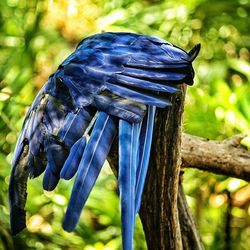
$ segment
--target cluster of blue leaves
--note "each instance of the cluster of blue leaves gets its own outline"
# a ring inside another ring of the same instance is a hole
[[[192,84],[194,75],[192,64],[200,49],[199,45],[188,53],[165,41],[154,37],[129,33],[103,33],[86,38],[78,45],[76,49],[58,68],[50,77],[34,101],[28,112],[15,149],[9,188],[9,195],[11,210],[11,228],[12,234],[18,234],[25,226],[25,216],[26,190],[28,177],[35,178],[45,171],[43,182],[43,188],[49,191],[54,190],[61,178],[69,180],[76,175],[73,188],[63,224],[63,228],[67,231],[73,231],[77,224],[82,210],[109,153],[110,148],[118,130],[119,150],[119,172],[118,177],[122,217],[122,226],[123,248],[127,250],[132,249],[133,233],[136,215],[139,211],[143,189],[149,161],[156,108],[164,108],[171,105],[170,96],[178,91],[178,85],[182,83]],[[87,142],[87,135],[91,136]]]

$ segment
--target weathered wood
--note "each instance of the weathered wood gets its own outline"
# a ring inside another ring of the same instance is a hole
[[[240,144],[241,141],[244,137],[244,135],[236,135],[228,139],[221,141],[208,140],[203,138],[182,133],[182,140],[181,152],[182,160],[182,167],[198,168],[199,169],[215,173],[238,178],[248,181],[250,181],[250,153],[245,147]]]
[[[180,167],[181,133],[181,119],[183,111],[185,92],[185,87],[182,87],[182,91],[176,95],[172,97],[172,107],[164,110],[158,110],[156,114],[153,140],[150,163],[140,212],[140,216],[143,226],[146,238],[147,244],[149,250],[157,250],[172,249],[179,250],[183,249],[179,220],[178,216],[177,201]]]
[[[180,184],[179,188],[178,197],[178,211],[180,220],[180,224],[182,237],[183,250],[204,250],[204,247],[201,240],[197,227],[187,203],[185,195],[182,187]]]

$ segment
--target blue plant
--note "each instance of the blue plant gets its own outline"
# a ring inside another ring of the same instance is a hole
[[[189,53],[165,41],[155,37],[129,33],[109,33],[96,34],[81,41],[74,52],[66,59],[50,77],[35,99],[26,116],[22,130],[17,143],[12,164],[12,168],[9,189],[11,231],[13,235],[19,233],[25,226],[25,205],[27,195],[26,191],[28,177],[35,178],[45,171],[42,187],[46,190],[53,190],[61,178],[69,180],[76,174],[75,182],[62,227],[67,231],[73,231],[77,224],[82,210],[100,172],[118,129],[119,149],[119,169],[118,178],[121,204],[123,248],[127,250],[132,249],[133,233],[136,215],[139,211],[143,189],[148,167],[156,108],[164,108],[171,105],[170,96],[178,91],[181,83],[193,84],[194,71],[192,67],[192,62],[200,51],[200,45],[196,45]],[[86,135],[91,136],[87,143]]]

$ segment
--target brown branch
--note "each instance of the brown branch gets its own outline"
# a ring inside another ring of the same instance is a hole
[[[190,250],[188,249],[197,250],[204,250],[204,247],[201,240],[200,236],[198,232],[197,226],[195,222],[191,212],[188,206],[184,192],[182,187],[180,184],[179,188],[178,197],[178,211],[180,220],[180,224],[182,236],[182,240],[183,250]]]
[[[241,140],[246,136],[242,135],[236,135],[226,140],[220,141],[209,140],[195,136],[190,135],[183,133],[182,136],[182,145],[181,149],[182,161],[182,167],[196,168],[218,174],[222,174],[228,176],[239,178],[250,182],[250,153],[245,147],[240,144]]]

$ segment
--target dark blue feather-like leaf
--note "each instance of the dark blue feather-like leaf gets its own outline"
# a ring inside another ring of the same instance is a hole
[[[9,186],[9,192],[10,214],[10,229],[12,234],[15,235],[25,228],[26,224],[26,217],[25,206],[27,195],[26,191],[27,187],[27,181],[29,174],[27,165],[28,167],[29,148],[26,143],[21,149],[22,153],[19,158],[18,162],[14,165],[11,171],[10,181]]]
[[[36,156],[31,153],[33,152],[29,152],[28,161],[28,168],[29,176],[30,178],[34,178],[40,175],[45,169],[46,163],[45,156],[42,151],[39,155]]]
[[[70,151],[70,153],[66,161],[65,162],[63,167],[60,173],[60,178],[62,178],[68,180],[72,178],[74,176],[78,169],[86,144],[86,137],[83,135],[72,147]]]
[[[71,155],[68,156],[69,152],[68,148],[70,148],[83,134],[91,120],[92,116],[92,110],[80,108],[76,113],[72,112],[68,113],[58,132],[58,137],[47,134],[45,139],[44,146],[48,162],[45,173],[44,177],[43,186],[45,190],[53,190],[56,186],[60,178],[59,178],[61,170],[67,158],[67,163],[64,172],[66,175],[65,178],[71,178],[74,174],[77,169],[80,159],[79,160],[80,155],[78,154],[82,154],[84,149],[84,141],[82,141],[81,146],[78,150],[78,152],[75,152],[76,147],[73,146],[71,150]],[[72,167],[70,168],[69,167],[70,162]],[[68,172],[69,168],[72,171]],[[65,170],[68,169],[66,173]]]
[[[47,134],[44,142],[44,146],[48,163],[46,167],[46,169],[45,174],[43,180],[43,187],[44,189],[49,191],[53,190],[56,186],[59,180],[59,177],[61,169],[68,155],[68,151],[61,143],[58,139],[58,138],[52,135],[48,134]]]
[[[137,103],[132,100],[127,99],[117,96],[113,94],[104,93],[101,95],[96,95],[94,98],[94,103],[98,110],[102,110],[109,114],[113,115],[113,116],[128,120],[128,121],[133,122],[133,121],[140,122],[146,111],[146,106],[142,104]]]
[[[110,83],[106,83],[107,89],[111,91],[111,92],[126,98],[136,101],[146,104],[148,104],[163,108],[167,106],[170,106],[171,104],[169,100],[165,99],[159,97],[157,98],[148,94],[148,95],[143,94],[137,91],[132,90],[121,86]]]
[[[64,144],[69,148],[81,137],[88,126],[94,114],[93,110],[89,108],[79,108],[75,113],[73,112],[69,112],[66,117],[62,125],[59,130],[57,135]]]
[[[135,87],[148,90],[155,91],[171,93],[174,93],[178,91],[178,89],[174,87],[156,83],[158,82],[152,82],[145,80],[123,75],[117,75],[116,79],[118,83],[124,84],[133,87]]]
[[[55,189],[60,179],[59,175],[57,174],[59,173],[55,173],[52,171],[52,167],[48,164],[47,164],[43,179],[43,189],[49,191],[51,191]]]
[[[137,156],[139,144],[139,124],[133,123],[131,124],[124,120],[120,120],[119,125],[119,171],[118,178],[120,195],[121,209],[122,228],[123,248],[127,250],[132,250],[133,233],[135,220],[135,196],[136,174],[136,169],[138,162]]]
[[[50,134],[47,134],[44,142],[44,146],[48,162],[49,166],[50,167],[52,172],[56,174],[60,168],[61,168],[65,161],[68,155],[68,152],[67,148],[64,147],[57,137]]]
[[[149,106],[148,109],[147,115],[143,120],[142,127],[140,132],[139,145],[139,161],[136,172],[136,177],[135,198],[135,212],[138,213],[140,208],[141,201],[143,189],[146,177],[149,161],[150,157],[150,153],[152,141],[154,122],[155,110],[157,109],[153,106]]]
[[[124,69],[122,72],[123,75],[131,76],[131,77],[143,79],[152,80],[156,82],[157,81],[166,81],[166,85],[168,81],[179,81],[185,78],[186,74],[181,71],[176,71],[174,72],[170,70],[161,70],[153,69],[149,68],[149,69],[138,68],[128,67],[124,67]]]
[[[114,137],[116,132],[116,125],[115,118],[112,117],[103,112],[100,112],[97,119],[89,140],[87,144],[83,155],[81,160],[73,188],[68,206],[65,216],[63,224],[63,228],[67,231],[73,231],[79,219],[81,212],[90,193],[95,182],[106,159],[108,154]]]

